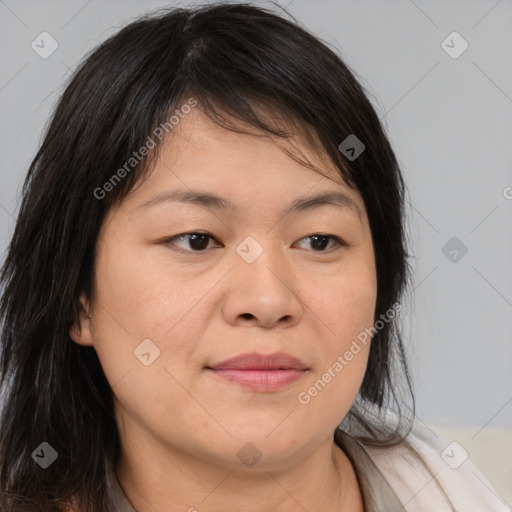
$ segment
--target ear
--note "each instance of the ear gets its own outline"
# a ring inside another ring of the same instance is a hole
[[[80,298],[80,308],[79,321],[74,323],[71,327],[69,333],[72,340],[81,345],[88,346],[93,346],[93,340],[91,327],[92,316],[89,302],[83,292]]]

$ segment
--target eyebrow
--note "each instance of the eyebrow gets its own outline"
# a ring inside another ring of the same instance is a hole
[[[229,211],[235,214],[239,214],[242,209],[227,199],[208,192],[204,192],[181,190],[174,190],[156,194],[135,208],[136,210],[146,208],[167,202],[181,202],[196,205],[207,209],[222,210]],[[341,192],[325,192],[314,196],[296,199],[292,204],[281,212],[281,216],[306,212],[325,205],[331,205],[355,213],[362,223],[362,212],[358,204],[351,198],[347,195]]]

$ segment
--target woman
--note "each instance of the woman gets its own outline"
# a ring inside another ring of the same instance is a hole
[[[507,510],[462,451],[414,422],[414,402],[397,319],[409,275],[404,228],[404,183],[394,154],[365,92],[342,60],[303,28],[269,11],[245,4],[211,4],[193,9],[174,9],[135,21],[98,47],[80,66],[63,93],[25,183],[20,213],[3,268],[1,389],[3,394],[0,482],[2,511],[219,511],[243,507],[247,511],[355,511]]]

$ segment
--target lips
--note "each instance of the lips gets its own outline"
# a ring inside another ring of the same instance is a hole
[[[292,355],[282,352],[277,352],[272,354],[264,355],[254,352],[239,355],[207,367],[214,370],[258,370],[268,371],[277,370],[297,370],[302,371],[308,369],[302,361]]]
[[[282,352],[265,355],[255,353],[249,353],[234,357],[206,368],[211,374],[225,382],[233,383],[258,392],[275,392],[287,387],[305,375],[308,369],[302,361],[292,355]]]

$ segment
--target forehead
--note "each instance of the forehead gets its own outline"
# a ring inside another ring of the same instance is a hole
[[[312,171],[337,184],[346,186],[340,171],[331,160],[315,131],[310,127],[284,119],[276,115],[272,118],[267,112],[259,111],[258,115],[271,127],[286,131],[289,137],[282,138],[263,132],[248,124],[239,120],[228,119],[229,126],[235,128],[231,130],[216,123],[197,106],[183,117],[163,141],[158,159],[153,168],[168,168],[200,162],[202,170],[215,169],[219,179],[230,170],[239,170],[241,174],[244,169],[249,168],[253,171],[258,170],[258,176],[264,177],[266,167],[270,167],[275,178],[281,168],[289,173],[289,179],[297,178],[292,172],[300,169]]]
[[[331,161],[315,133],[287,123],[284,127],[291,135],[290,139],[283,139],[263,133],[246,124],[235,126],[239,131],[233,131],[220,126],[197,107],[183,117],[164,140],[151,172],[130,196],[130,211],[138,210],[142,207],[162,203],[167,199],[177,199],[183,203],[212,206],[224,206],[224,211],[237,214],[252,202],[274,204],[283,202],[291,205],[297,197],[304,200],[294,211],[304,211],[305,199],[323,193],[343,192],[347,199],[331,197],[325,202],[350,207],[361,218],[364,205],[358,193],[345,184],[340,171]],[[219,197],[227,198],[223,205]],[[283,124],[280,120],[278,128],[283,129]],[[214,198],[206,197],[209,191]]]

